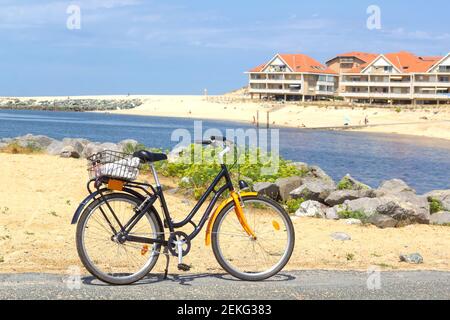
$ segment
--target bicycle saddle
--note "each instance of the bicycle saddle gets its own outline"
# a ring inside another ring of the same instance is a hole
[[[133,157],[137,157],[138,158],[144,163],[151,162],[155,162],[165,160],[167,160],[167,155],[162,153],[155,153],[145,150],[141,150],[133,153]]]

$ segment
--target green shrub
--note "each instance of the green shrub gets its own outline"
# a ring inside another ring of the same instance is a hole
[[[299,209],[301,204],[305,201],[303,198],[298,198],[300,199],[290,199],[286,201],[286,205],[288,213],[294,213]]]
[[[18,144],[20,143],[16,142],[11,142],[5,147],[0,150],[2,152],[14,154],[28,154],[39,153],[43,151],[41,147],[39,147],[36,143],[32,142],[29,142],[24,146]]]
[[[338,183],[337,188],[339,190],[349,190],[353,188],[353,185],[350,180],[346,177],[345,177]]]
[[[444,206],[443,208],[442,202],[437,199],[433,198],[431,198],[430,200],[429,198],[430,209],[430,213],[433,214],[442,211],[444,211]]]
[[[123,145],[123,152],[125,153],[132,154],[137,151],[142,150],[148,149],[147,148],[145,145],[138,143],[139,144],[127,143]]]
[[[358,219],[362,221],[364,221],[367,219],[367,215],[362,211],[358,210],[359,211],[344,210],[337,213],[340,219]]]
[[[163,176],[180,178],[189,177],[189,181],[184,181],[180,183],[180,187],[194,190],[194,195],[197,199],[203,193],[220,171],[220,165],[218,162],[215,149],[211,147],[204,147],[197,145],[191,145],[181,156],[178,161],[170,163],[166,161],[158,163],[157,169]],[[229,171],[234,185],[237,185],[237,180],[245,178],[250,185],[254,182],[273,182],[279,178],[295,176],[302,176],[306,174],[306,170],[300,170],[288,160],[278,157],[278,171],[266,173],[260,169],[271,168],[272,160],[269,154],[264,154],[258,149],[251,152],[248,150],[239,155],[239,164],[228,164]],[[235,156],[237,159],[237,150],[235,150]],[[256,157],[257,161],[255,162],[253,157]]]
[[[399,113],[402,111],[401,107],[396,107],[395,110],[398,114]]]

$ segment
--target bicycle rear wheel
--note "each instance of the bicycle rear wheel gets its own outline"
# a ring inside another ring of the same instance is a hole
[[[212,229],[212,248],[218,262],[228,273],[242,280],[253,281],[260,281],[271,277],[283,269],[292,255],[295,241],[295,234],[292,222],[289,216],[281,206],[276,202],[261,196],[247,196],[242,199],[245,217],[256,238],[249,236],[240,223],[234,210],[235,206],[234,201],[227,205],[217,216]]]
[[[92,275],[105,282],[118,285],[130,284],[141,279],[150,272],[158,260],[161,244],[144,244],[126,241],[122,243],[118,240],[109,224],[119,233],[120,227],[107,204],[111,207],[121,224],[125,225],[135,213],[134,209],[140,205],[142,200],[130,195],[122,193],[113,193],[96,200],[83,211],[77,226],[76,239],[78,254],[83,264]],[[155,212],[147,212],[133,228],[129,234],[136,236],[154,239],[162,239],[164,231],[159,218]]]

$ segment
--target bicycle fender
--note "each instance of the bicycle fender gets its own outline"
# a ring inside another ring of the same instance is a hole
[[[230,203],[234,201],[233,197],[230,196],[230,197],[225,200],[216,208],[211,217],[209,220],[206,231],[205,240],[205,246],[209,246],[211,242],[211,235],[212,227],[219,213]],[[244,192],[240,193],[241,198],[242,197],[251,196],[256,196],[259,194],[256,192]]]
[[[72,219],[71,223],[72,225],[77,223],[80,216],[85,207],[87,207],[99,194],[103,192],[110,191],[109,189],[105,188],[103,188],[92,193],[81,202],[75,212]],[[133,190],[124,188],[123,191],[139,198],[143,199],[143,196],[139,193]]]

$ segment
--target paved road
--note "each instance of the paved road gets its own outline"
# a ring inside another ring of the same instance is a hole
[[[367,284],[368,274],[364,272],[318,271],[298,271],[296,272],[286,272],[270,280],[258,283],[254,283],[238,281],[227,275],[213,275],[209,274],[195,275],[170,275],[168,280],[162,280],[161,276],[149,277],[134,285],[128,286],[110,286],[102,283],[90,277],[81,277],[81,284],[79,289],[70,289],[72,282],[67,282],[67,277],[62,275],[42,274],[0,274],[0,300],[5,299],[446,299],[450,299],[450,272],[413,271],[409,272],[382,272],[378,282],[376,273],[370,279],[371,287],[381,287],[377,290],[369,290]]]

